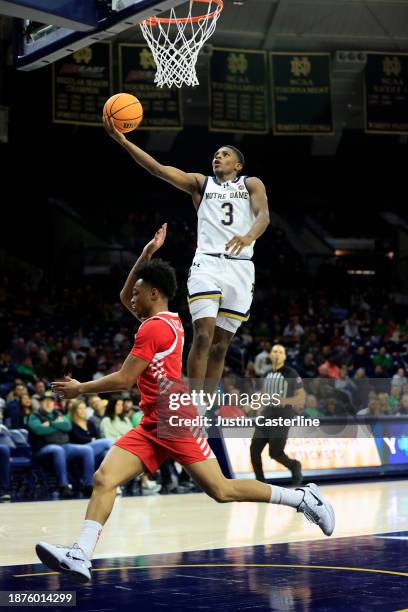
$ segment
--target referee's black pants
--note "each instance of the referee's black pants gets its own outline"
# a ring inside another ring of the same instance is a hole
[[[263,428],[256,428],[253,438],[251,442],[250,451],[251,460],[256,479],[265,483],[265,478],[262,465],[262,452],[266,445],[269,444],[269,453],[270,457],[283,465],[291,471],[297,465],[297,461],[287,456],[284,451],[288,436],[289,428],[273,429],[273,437],[266,437],[267,431]]]

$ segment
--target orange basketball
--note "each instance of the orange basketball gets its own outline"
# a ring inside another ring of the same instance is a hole
[[[120,132],[125,133],[129,132],[137,128],[142,120],[143,116],[143,108],[139,100],[133,95],[126,93],[118,93],[109,98],[106,102],[103,109],[103,115],[113,119],[114,125]]]

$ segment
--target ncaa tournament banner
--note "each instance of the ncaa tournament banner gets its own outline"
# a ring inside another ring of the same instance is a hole
[[[210,115],[209,124],[209,131],[264,134],[268,132],[267,109],[267,98],[266,94],[267,78],[266,52],[238,49],[214,48],[210,61],[209,82]]]
[[[183,126],[182,113],[181,93],[180,89],[158,88],[154,82],[156,67],[151,51],[146,45],[138,44],[119,44],[119,90],[136,96],[140,101],[143,107],[143,119],[138,129],[175,130],[181,130]]]
[[[364,85],[365,101],[365,129],[366,133],[390,134],[408,134],[408,53],[386,53],[370,52],[367,57]]]
[[[99,42],[79,50],[66,57],[55,62],[52,66],[52,119],[54,123],[61,123],[102,127],[102,112],[105,102],[112,94],[112,44],[108,42]]]
[[[270,52],[272,84],[273,132],[278,135],[332,135],[334,131],[331,85],[331,57],[329,53],[290,53]]]

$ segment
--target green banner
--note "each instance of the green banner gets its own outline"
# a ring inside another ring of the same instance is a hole
[[[151,52],[147,46],[140,44],[119,44],[119,86],[121,91],[135,95],[143,105],[143,120],[138,129],[179,130],[183,128],[181,94],[180,89],[158,88],[154,83],[154,78],[156,71],[156,66]]]
[[[79,50],[64,58],[55,62],[52,67],[52,120],[56,123],[64,123],[80,125],[96,126],[100,127],[102,123],[102,112],[105,102],[112,94],[112,47],[110,42],[100,42]]]
[[[273,130],[275,134],[313,135],[334,134],[331,89],[331,61],[330,54],[322,53],[277,53],[271,53],[273,117]]]
[[[210,131],[215,131],[253,133],[267,133],[268,129],[266,103],[266,85],[267,79],[266,52],[237,49],[228,49],[214,48],[212,53],[209,76],[210,115],[209,124]]]
[[[367,56],[367,62],[365,74],[365,131],[369,133],[396,134],[408,134],[408,53],[383,53],[369,52]]]

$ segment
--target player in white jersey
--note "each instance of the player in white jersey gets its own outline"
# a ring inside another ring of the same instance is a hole
[[[248,320],[254,285],[254,267],[251,260],[255,240],[263,234],[269,223],[269,213],[265,186],[259,178],[239,176],[244,166],[244,158],[241,152],[231,145],[223,146],[215,153],[212,164],[214,176],[207,177],[199,173],[188,173],[174,167],[163,165],[130,141],[116,129],[111,119],[104,118],[104,126],[110,136],[125,148],[135,161],[153,175],[190,194],[198,216],[198,241],[197,250],[190,270],[188,282],[188,300],[193,322],[193,340],[187,363],[188,375],[192,389],[213,391],[223,372],[225,357],[229,345],[241,322]]]

